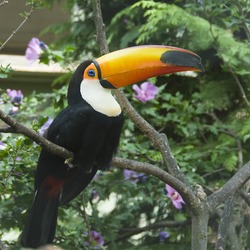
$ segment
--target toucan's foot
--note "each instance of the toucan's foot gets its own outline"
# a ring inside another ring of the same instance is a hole
[[[73,158],[69,158],[67,159],[66,159],[64,163],[67,165],[69,165],[67,166],[71,169],[75,167],[75,165],[73,163]]]

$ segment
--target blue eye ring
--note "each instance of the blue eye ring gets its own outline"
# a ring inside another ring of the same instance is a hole
[[[89,69],[87,74],[89,75],[87,76],[94,77],[96,75],[95,71],[93,69]]]

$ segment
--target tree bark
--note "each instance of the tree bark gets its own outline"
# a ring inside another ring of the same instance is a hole
[[[200,207],[199,212],[200,213],[192,214],[194,213],[191,214],[192,222],[192,250],[206,250],[207,248],[208,237],[207,236],[208,228],[209,212],[207,207],[206,204],[204,204]]]

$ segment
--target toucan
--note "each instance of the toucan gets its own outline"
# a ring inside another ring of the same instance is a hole
[[[175,47],[155,45],[145,45],[132,47],[112,52],[93,60],[87,60],[80,64],[75,71],[70,81],[67,96],[68,106],[58,114],[50,126],[46,134],[48,140],[69,150],[73,153],[73,160],[69,162],[43,149],[40,154],[35,177],[35,195],[29,215],[21,235],[21,245],[34,248],[52,243],[55,235],[58,211],[58,207],[69,202],[83,191],[91,181],[98,170],[106,170],[110,168],[112,158],[117,150],[124,120],[121,107],[112,94],[112,90],[132,84],[155,76],[184,71],[204,71],[200,57],[191,51]]]

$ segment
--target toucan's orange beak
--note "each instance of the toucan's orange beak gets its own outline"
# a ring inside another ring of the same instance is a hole
[[[118,88],[144,80],[151,77],[172,73],[184,71],[204,71],[200,57],[194,53],[190,51],[174,47],[151,45],[146,46],[136,46],[112,52],[96,59],[94,62],[95,67],[97,68],[99,80],[103,87],[110,88]]]

